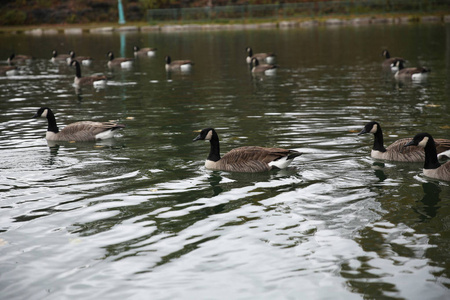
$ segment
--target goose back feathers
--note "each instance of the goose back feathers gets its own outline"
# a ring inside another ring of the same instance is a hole
[[[79,62],[76,60],[72,60],[70,65],[75,67],[76,77],[75,75],[74,81],[74,85],[78,86],[87,85],[93,85],[96,87],[104,86],[106,85],[107,77],[102,75],[98,75],[83,77],[81,75],[81,68]]]
[[[442,165],[439,162],[437,158],[437,153],[435,141],[431,135],[427,133],[420,133],[415,135],[413,139],[409,143],[405,144],[405,147],[413,147],[415,146],[423,148],[425,152],[425,160],[423,170],[423,174],[428,177],[437,179],[442,180],[450,181],[450,161]]]
[[[431,70],[425,67],[420,67],[404,68],[403,60],[402,62],[400,60],[396,62],[396,66],[398,67],[398,71],[395,73],[394,77],[398,79],[404,79],[421,80],[426,79],[428,75]]]
[[[76,141],[80,142],[93,141],[100,139],[113,138],[115,130],[126,127],[124,125],[111,122],[104,122],[82,121],[69,124],[60,131],[57,125],[55,117],[51,109],[47,107],[41,107],[33,117],[34,118],[43,117],[47,118],[48,124],[46,139],[50,141]]]
[[[425,159],[425,153],[423,149],[424,148],[411,146],[407,148],[403,146],[411,140],[409,138],[399,139],[386,148],[384,146],[383,135],[381,127],[378,122],[368,122],[358,135],[369,133],[374,134],[374,142],[371,154],[372,158],[391,161],[410,162],[423,162]],[[438,148],[438,153],[450,150],[450,139],[437,139],[436,141]]]
[[[190,60],[176,60],[172,61],[170,56],[166,56],[165,59],[165,67],[166,71],[180,71],[187,72],[191,70],[194,63]]]
[[[267,148],[255,146],[240,147],[232,150],[227,153],[221,158],[220,153],[219,139],[216,132],[213,128],[207,128],[202,130],[198,136],[192,141],[203,140],[210,140],[210,152],[205,163],[205,167],[209,169],[237,172],[261,172],[268,171],[274,168],[286,168],[292,162],[294,158],[303,154],[297,151],[280,148]]]
[[[137,46],[134,46],[133,49],[134,55],[137,56],[155,56],[157,48],[141,48]]]
[[[124,58],[126,57],[115,58],[114,53],[111,51],[110,50],[107,54],[108,59],[109,59],[108,63],[108,67],[113,67],[130,68],[132,67],[134,59],[132,58]]]
[[[276,65],[266,64],[259,64],[259,63],[258,59],[254,58],[251,60],[251,64],[252,70],[251,68],[252,73],[257,73],[261,74],[262,73],[266,75],[272,75],[276,74],[277,68],[277,66]]]
[[[275,62],[275,57],[276,57],[274,53],[257,53],[253,54],[253,51],[251,47],[247,47],[246,50],[247,54],[246,61],[249,65],[251,63],[253,58],[255,58],[259,60],[260,61],[264,61],[268,64],[274,64]]]

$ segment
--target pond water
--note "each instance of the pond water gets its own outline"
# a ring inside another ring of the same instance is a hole
[[[4,299],[406,299],[442,299],[450,297],[450,183],[428,179],[421,174],[422,164],[382,162],[370,158],[372,135],[356,136],[368,120],[377,120],[383,128],[386,143],[424,131],[441,138],[449,138],[450,91],[450,24],[416,25],[380,25],[357,27],[325,27],[237,31],[122,33],[67,35],[0,35],[0,57],[5,60],[12,52],[33,55],[34,61],[21,65],[19,75],[0,78],[0,192],[0,293]],[[288,169],[257,174],[232,173],[206,170],[204,164],[209,148],[208,142],[192,142],[198,130],[208,127],[217,128],[223,153],[240,146],[253,145],[294,149],[304,153]],[[41,105],[54,109],[59,127],[79,120],[116,120],[127,125],[115,139],[93,143],[62,143],[50,146],[45,139],[47,125],[45,119],[30,119]],[[52,48],[66,54],[71,50],[95,58],[91,67],[82,67],[83,76],[101,72],[111,77],[105,89],[89,87],[78,90],[73,87],[74,69],[50,62]],[[381,50],[388,47],[392,55],[406,57],[409,66],[425,65],[433,70],[424,82],[398,82],[381,69]],[[246,46],[252,46],[255,52],[275,51],[279,68],[275,76],[252,76],[245,61]],[[117,56],[133,56],[132,46],[158,47],[155,57],[139,57],[130,70],[107,69],[106,53],[111,49]],[[192,73],[165,73],[164,56],[174,59],[192,59],[195,63]]]

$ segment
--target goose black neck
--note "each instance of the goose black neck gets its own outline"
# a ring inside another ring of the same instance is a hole
[[[387,51],[385,51],[385,58],[388,59],[390,58],[390,53]]]
[[[373,150],[376,150],[382,152],[386,152],[386,149],[383,144],[384,143],[382,130],[380,126],[378,125],[377,131],[374,134],[374,139]]]
[[[50,131],[58,134],[59,130],[57,126],[55,117],[53,113],[49,108],[47,112],[48,127],[47,131]]]
[[[220,150],[219,139],[217,133],[214,131],[213,130],[212,136],[210,140],[210,152],[207,158],[208,160],[215,161],[215,162],[221,159],[220,154]]]
[[[425,158],[424,169],[435,169],[442,165],[438,162],[436,146],[433,138],[429,137],[429,139],[424,149],[425,151]]]
[[[73,64],[75,64],[76,72],[76,76],[77,78],[81,78],[81,68],[79,63],[77,62],[75,63]]]
[[[249,48],[248,51],[248,56],[252,57],[253,56],[253,52],[251,48]]]

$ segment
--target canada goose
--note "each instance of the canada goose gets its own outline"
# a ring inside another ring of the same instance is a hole
[[[251,65],[252,69],[251,70],[252,73],[263,73],[266,75],[272,75],[276,74],[277,68],[277,66],[276,65],[266,64],[261,64],[260,66],[258,59],[256,58],[252,58]]]
[[[67,58],[67,62],[70,66],[71,64],[71,62],[76,59],[79,62],[83,65],[88,66],[90,66],[92,63],[93,59],[92,57],[82,56],[76,56],[74,51],[71,50],[69,53],[69,58]]]
[[[72,60],[70,66],[75,66],[76,74],[75,78],[74,79],[74,85],[78,86],[87,85],[92,85],[95,87],[103,87],[106,85],[107,77],[102,75],[98,75],[83,77],[81,75],[81,68],[79,62],[76,60]]]
[[[56,50],[53,50],[52,52],[52,56],[51,61],[54,62],[67,62],[67,60],[69,57],[69,55],[67,54],[58,54]]]
[[[413,146],[417,146],[423,148],[425,152],[425,161],[423,169],[423,174],[428,177],[443,180],[450,181],[450,162],[441,165],[437,158],[437,154],[435,142],[431,135],[427,133],[419,133],[414,136],[413,140],[406,144],[405,143],[405,147]]]
[[[253,54],[252,48],[251,47],[247,47],[246,49],[247,55],[246,61],[249,65],[251,63],[252,59],[252,58],[256,58],[260,61],[264,61],[269,64],[271,64],[275,63],[275,54],[273,53],[259,53]]]
[[[31,60],[34,59],[30,56],[26,55],[21,55],[19,54],[17,55],[13,53],[13,55],[12,53],[8,59],[7,58],[7,63],[10,64],[15,63],[19,63]]]
[[[179,70],[185,72],[187,72],[191,70],[194,63],[190,60],[178,60],[172,61],[170,56],[166,56],[165,59],[165,67],[166,71],[175,71]]]
[[[157,48],[142,48],[142,49],[137,46],[135,46],[133,47],[134,55],[137,56],[145,55],[148,56],[155,56]]]
[[[386,149],[383,144],[383,135],[381,127],[378,122],[370,122],[365,125],[365,127],[357,134],[360,135],[367,133],[374,133],[374,142],[373,147],[371,153],[372,158],[392,161],[411,162],[423,162],[425,159],[425,154],[422,148],[418,147],[414,147],[404,148],[404,144],[411,140],[408,138],[401,139],[394,142],[389,146]],[[450,139],[439,139],[436,140],[438,147],[438,153],[446,151],[450,149]]]
[[[82,121],[74,123],[68,125],[60,131],[59,130],[56,123],[55,117],[51,109],[47,107],[41,107],[33,117],[33,118],[44,117],[48,119],[48,126],[46,135],[46,139],[50,141],[77,141],[81,142],[90,141],[101,139],[113,138],[115,130],[126,127],[124,126],[126,125],[109,122],[104,122]]]
[[[402,61],[404,64],[405,60],[403,58],[399,57],[390,57],[390,55],[389,51],[385,49],[384,51],[383,49],[382,56],[386,58],[385,59],[382,64],[383,68],[390,69],[391,69],[392,72],[394,72],[398,71],[398,67],[396,64],[397,61]]]
[[[108,67],[120,66],[122,68],[130,68],[133,64],[134,59],[132,58],[125,58],[123,57],[119,58],[115,58],[113,52],[111,51],[110,50],[107,54],[107,55],[109,59],[108,63]]]
[[[7,65],[9,66],[0,66],[0,75],[3,76],[13,76],[18,74],[18,69],[17,67],[12,65]]]
[[[254,146],[240,147],[234,149],[227,153],[221,158],[220,154],[219,139],[216,131],[212,128],[207,128],[202,130],[198,136],[192,141],[203,140],[210,140],[210,152],[205,163],[205,167],[209,169],[239,172],[259,172],[268,171],[274,168],[284,169],[292,162],[294,158],[303,154],[297,151],[278,148],[266,148]]]
[[[403,62],[399,60],[399,61],[396,62],[396,66],[398,67],[398,71],[395,73],[394,77],[397,79],[407,79],[418,80],[422,80],[427,78],[428,74],[431,70],[425,67],[420,67],[404,68]]]

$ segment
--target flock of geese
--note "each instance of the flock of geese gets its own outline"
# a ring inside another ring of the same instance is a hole
[[[372,158],[390,161],[407,162],[424,162],[423,174],[428,177],[443,180],[450,181],[450,161],[442,164],[438,160],[450,158],[450,139],[434,139],[429,133],[419,133],[411,139],[405,138],[396,141],[386,148],[384,147],[383,134],[380,124],[376,122],[368,122],[358,134],[359,135],[370,133],[374,134],[374,142],[371,154]],[[221,156],[220,151],[219,137],[214,128],[204,128],[193,141],[206,140],[210,142],[210,151],[205,163],[207,169],[237,172],[261,172],[288,167],[296,157],[302,155],[300,151],[280,148],[269,148],[254,146],[249,146],[236,148]],[[50,141],[91,141],[112,138],[117,130],[122,129],[126,125],[110,122],[100,122],[84,121],[72,123],[59,130],[54,113],[49,107],[42,107],[35,113],[34,118],[42,117],[47,119],[48,126],[46,135],[46,139]],[[78,56],[72,51],[65,55],[59,55],[54,49],[51,60],[55,62],[65,62],[75,68],[74,86],[89,85],[98,86],[106,84],[108,78],[102,75],[86,76],[81,75],[81,65],[88,65],[92,64],[92,58]],[[382,54],[385,58],[382,64],[383,68],[390,69],[396,78],[423,79],[431,71],[425,67],[409,68],[404,67],[405,60],[400,57],[391,57],[388,51],[384,50]],[[276,72],[277,67],[275,63],[276,57],[274,53],[253,53],[252,48],[246,47],[247,54],[246,61],[249,65],[252,73],[263,73],[270,76]],[[190,60],[171,60],[171,56],[165,56],[165,70],[170,71],[190,71],[194,63]],[[109,67],[129,68],[134,62],[134,58],[116,57],[111,50],[107,54]],[[8,60],[8,70],[0,69],[0,75],[12,70],[17,70],[13,63],[33,59],[29,56],[12,54]],[[156,48],[140,48],[136,46],[133,49],[135,56],[145,55],[154,57]]]

